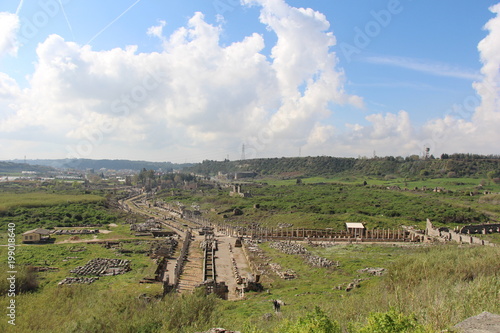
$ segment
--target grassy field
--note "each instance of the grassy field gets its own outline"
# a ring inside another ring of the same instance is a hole
[[[211,327],[223,327],[244,332],[283,332],[283,324],[312,313],[318,305],[328,318],[353,333],[358,331],[354,328],[364,326],[370,313],[394,310],[409,317],[414,315],[419,325],[428,328],[428,332],[438,332],[482,311],[499,313],[498,291],[500,291],[500,277],[497,272],[500,265],[500,249],[492,247],[423,246],[404,246],[357,244],[341,244],[326,248],[308,247],[313,254],[340,261],[340,267],[335,269],[311,268],[298,256],[284,254],[262,243],[261,248],[269,259],[287,269],[297,271],[297,279],[285,281],[272,273],[264,277],[263,284],[266,290],[261,293],[247,293],[244,300],[228,302],[201,295],[169,296],[163,300],[153,297],[160,292],[156,286],[137,284],[138,279],[152,273],[153,266],[147,257],[133,254],[125,258],[134,260],[133,270],[123,275],[103,278],[89,286],[56,287],[56,282],[66,276],[69,270],[93,257],[116,257],[112,250],[96,245],[85,245],[85,251],[74,253],[81,259],[65,259],[69,250],[81,249],[82,245],[62,244],[49,247],[27,246],[21,250],[22,260],[36,264],[49,264],[60,267],[59,271],[39,274],[41,285],[38,292],[17,295],[18,313],[16,332],[154,332],[192,332],[206,330]],[[388,272],[383,276],[372,276],[357,271],[367,267],[384,267]],[[280,315],[274,313],[271,302],[274,298],[285,302]],[[355,279],[362,279],[359,287],[347,292],[344,286]],[[4,320],[0,325],[4,332],[7,325]],[[137,298],[144,293],[151,299]],[[0,306],[6,305],[4,297],[0,302]]]
[[[0,192],[0,213],[5,212],[11,209],[20,207],[31,208],[36,207],[51,206],[63,204],[80,203],[102,202],[103,198],[96,195],[73,195],[53,193],[36,192],[30,193],[4,193]]]
[[[220,322],[222,326],[240,330],[248,324],[263,332],[270,332],[281,323],[284,318],[292,320],[313,311],[316,306],[320,306],[330,319],[338,321],[343,328],[365,324],[369,314],[375,311],[385,312],[393,308],[402,313],[409,315],[414,314],[420,323],[433,332],[448,328],[470,316],[486,311],[500,313],[498,294],[500,290],[500,277],[498,273],[500,262],[500,249],[488,247],[469,247],[443,246],[421,247],[399,247],[379,245],[340,245],[324,249],[314,249],[313,253],[341,262],[340,268],[333,270],[308,267],[297,256],[281,254],[264,244],[263,248],[272,261],[294,270],[298,273],[298,279],[287,281],[271,276],[265,285],[272,286],[269,294],[248,294],[246,300],[223,304],[224,308],[223,315]],[[382,267],[387,269],[388,273],[380,278],[357,272],[365,267]],[[348,292],[334,289],[338,285],[348,283],[358,278],[362,280],[359,287]],[[287,304],[283,307],[281,315],[275,315],[272,310],[271,299],[281,299]],[[270,318],[264,315],[270,313]]]
[[[241,190],[252,194],[251,198],[229,197],[229,188],[193,193],[189,191],[180,191],[174,196],[166,194],[157,196],[164,201],[181,202],[188,207],[194,204],[200,206],[202,210],[209,211],[215,207],[217,211],[209,213],[210,218],[215,221],[244,226],[253,223],[269,227],[275,227],[281,224],[291,224],[295,227],[304,228],[332,228],[336,230],[344,230],[346,222],[365,222],[368,229],[379,228],[397,228],[402,225],[413,225],[424,229],[426,218],[430,219],[438,226],[454,226],[500,220],[500,213],[496,199],[488,200],[488,196],[481,194],[474,196],[468,195],[480,181],[472,179],[454,179],[452,184],[446,179],[426,183],[428,188],[440,187],[453,188],[452,192],[414,191],[399,191],[386,187],[402,183],[390,181],[376,181],[368,180],[368,185],[363,187],[363,181],[356,180],[349,183],[330,179],[313,178],[303,179],[301,185],[296,184],[296,180],[278,181],[264,185],[253,183],[244,183]],[[236,216],[232,213],[235,208],[243,211],[243,215]],[[423,183],[415,183],[406,184],[421,189]],[[484,190],[494,190],[493,186],[486,185]]]
[[[227,302],[197,293],[193,295],[168,295],[161,301],[161,285],[138,284],[140,279],[153,276],[157,264],[142,252],[151,246],[142,238],[123,243],[122,248],[133,252],[125,253],[96,244],[68,243],[70,236],[55,236],[56,244],[18,246],[16,252],[20,280],[37,282],[39,288],[16,295],[17,313],[16,332],[197,332],[217,327],[248,332],[296,332],[285,327],[305,322],[301,318],[319,313],[315,308],[319,307],[327,320],[334,321],[350,333],[366,333],[374,330],[363,330],[373,312],[391,313],[412,319],[429,332],[438,332],[482,311],[500,313],[500,247],[475,247],[452,244],[435,246],[416,244],[389,245],[381,244],[337,244],[331,247],[307,247],[311,253],[341,263],[338,268],[313,268],[299,256],[283,254],[264,242],[259,246],[269,261],[296,272],[298,278],[285,281],[273,273],[262,275],[263,293],[249,292],[243,300]],[[215,208],[209,215],[213,220],[245,225],[255,222],[269,227],[284,223],[310,228],[331,227],[343,230],[345,221],[366,222],[369,228],[390,228],[405,224],[422,225],[428,216],[437,225],[451,226],[497,218],[500,214],[498,194],[469,196],[467,192],[473,190],[480,180],[454,179],[454,183],[437,180],[431,185],[452,189],[452,193],[417,192],[388,190],[386,186],[396,185],[399,180],[366,180],[369,186],[363,186],[359,179],[314,179],[302,179],[303,185],[297,185],[295,180],[279,180],[270,185],[244,184],[242,190],[252,192],[252,198],[229,197],[229,188],[198,191],[175,191],[177,195],[158,194],[156,199],[174,202],[180,201],[188,207],[195,203],[206,211]],[[102,196],[17,190],[0,192],[8,200],[1,203],[10,205],[0,213],[1,223],[14,221],[18,232],[40,226],[69,229],[86,222],[106,222],[97,228],[111,232],[77,237],[81,240],[104,239],[126,239],[132,237],[128,224],[124,223],[127,216],[108,208]],[[122,275],[103,277],[89,286],[57,286],[58,282],[71,275],[70,270],[94,258],[118,258],[132,260],[132,271]],[[10,299],[4,295],[8,287],[3,269],[0,278],[0,307],[6,307]],[[58,270],[33,274],[26,271],[26,265],[58,267]],[[372,276],[358,271],[368,267],[383,267],[388,272],[382,276]],[[275,298],[285,302],[281,314],[275,314],[271,302]],[[7,247],[0,246],[0,266],[6,267]],[[345,286],[357,279],[361,279],[359,287],[347,292]],[[498,235],[482,235],[489,240],[500,242]],[[0,331],[9,331],[4,319],[0,324]],[[6,244],[6,231],[1,231],[0,242]],[[242,209],[243,215],[233,215],[234,208]],[[424,186],[407,181],[409,186]]]

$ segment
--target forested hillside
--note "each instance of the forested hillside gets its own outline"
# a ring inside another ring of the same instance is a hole
[[[1,162],[0,160],[0,174],[19,173],[23,171],[33,171],[42,173],[51,171],[55,171],[53,168],[45,166],[37,165],[32,165],[21,163],[5,162]]]
[[[347,175],[412,177],[413,176],[438,177],[488,177],[492,179],[500,177],[500,156],[486,156],[465,154],[443,155],[439,158],[422,159],[417,156],[404,157],[357,158],[345,158],[321,156],[317,157],[274,158],[233,161],[214,161],[206,160],[188,169],[189,171],[204,175],[214,175],[219,172],[224,173],[247,171],[252,171],[262,176],[269,175],[279,175],[295,177],[302,176],[322,176]]]
[[[104,159],[100,160],[86,159],[42,159],[38,160],[27,160],[26,163],[33,165],[42,165],[56,168],[86,170],[87,169],[93,169],[98,170],[102,168],[117,170],[136,170],[149,169],[156,170],[161,169],[165,171],[169,171],[175,169],[180,169],[193,165],[188,163],[184,164],[179,164],[168,162],[155,162],[143,161],[121,160],[114,160]],[[21,160],[16,160],[13,162],[21,162]]]

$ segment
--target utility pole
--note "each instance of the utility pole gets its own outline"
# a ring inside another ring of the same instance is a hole
[[[241,160],[245,160],[245,144],[242,144],[242,147]]]

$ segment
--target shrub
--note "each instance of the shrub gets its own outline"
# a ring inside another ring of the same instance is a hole
[[[15,283],[16,289],[15,293],[17,294],[27,292],[34,291],[38,288],[39,284],[38,278],[36,273],[32,267],[28,266],[24,266],[17,270]],[[10,291],[10,283],[7,279],[10,275],[5,272],[1,275],[0,286],[0,295],[7,295]]]
[[[357,331],[360,333],[422,333],[427,332],[423,325],[419,324],[415,316],[413,315],[405,315],[402,313],[398,312],[394,309],[392,309],[387,312],[379,313],[371,313],[368,318],[368,323]]]
[[[339,324],[335,321],[331,321],[326,315],[320,308],[316,306],[314,311],[300,318],[295,322],[287,321],[275,330],[275,332],[280,333],[340,333],[341,331]]]

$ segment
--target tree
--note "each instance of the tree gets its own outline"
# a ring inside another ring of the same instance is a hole
[[[423,168],[420,172],[420,176],[423,177],[427,177],[431,174],[430,173],[428,170],[424,169]]]

